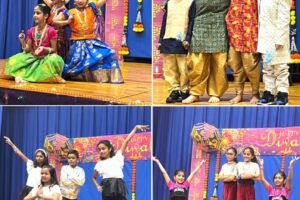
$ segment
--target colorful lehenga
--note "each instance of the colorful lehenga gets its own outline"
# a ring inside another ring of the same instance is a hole
[[[36,43],[41,41],[35,38],[35,31],[36,27],[33,27],[28,30],[28,39],[32,39],[32,48],[31,46],[32,51],[29,53],[19,53],[9,58],[8,59],[5,66],[5,73],[16,78],[14,79],[20,78],[23,80],[30,82],[42,82],[59,83],[63,83],[66,81],[61,77],[63,66],[64,66],[64,62],[61,57],[56,54],[49,54],[43,57],[38,57],[33,55],[33,52],[39,47]],[[56,31],[50,26],[46,24],[47,28],[45,34],[45,36],[40,39],[42,39],[41,46],[46,47],[51,47],[51,40],[56,40],[57,36]]]
[[[76,8],[74,9],[66,10],[64,13],[67,19],[71,15],[73,15],[73,21],[69,24],[72,31],[70,40],[74,41],[69,50],[67,59],[64,68],[63,73],[64,77],[73,79],[74,80],[79,80],[97,82],[122,83],[124,82],[116,55],[114,50],[112,49],[106,44],[97,38],[94,30],[95,20],[97,9],[95,3],[89,3],[89,6],[84,9],[83,12],[79,12]]]

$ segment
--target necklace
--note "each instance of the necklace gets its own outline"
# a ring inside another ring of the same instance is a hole
[[[42,32],[42,34],[38,34],[38,29],[37,31],[38,27],[36,25],[35,29],[35,43],[36,47],[40,47],[46,32],[47,26],[46,24]],[[39,45],[37,41],[37,40],[39,40]]]
[[[84,9],[83,13],[84,11],[84,18],[83,22],[79,14],[78,9],[74,9],[76,10],[76,13],[80,22],[80,24],[82,24],[84,30],[87,30],[88,28],[88,26],[86,20],[86,9]]]

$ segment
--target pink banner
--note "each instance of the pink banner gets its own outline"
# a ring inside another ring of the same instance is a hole
[[[78,150],[80,154],[81,162],[97,162],[99,159],[99,154],[97,149],[97,145],[100,140],[110,140],[113,145],[116,152],[119,148],[120,149],[127,135],[125,134],[121,135],[107,136],[102,136],[82,138],[74,138],[73,143],[74,149]],[[130,141],[126,150],[124,154],[126,160],[147,160],[151,158],[151,135],[148,131],[147,133],[139,133],[134,136]]]
[[[163,78],[163,74],[162,67],[163,66],[162,61],[162,57],[160,54],[159,50],[157,50],[158,43],[159,39],[160,30],[162,21],[163,14],[163,10],[161,9],[161,5],[163,1],[164,0],[153,0],[153,74],[154,78]]]
[[[192,180],[190,184],[189,194],[189,198],[187,199],[194,200],[198,200],[202,199],[203,195],[203,181],[205,177],[205,165],[203,165],[197,173]],[[194,141],[192,151],[192,156],[191,171],[193,171],[199,164],[203,158],[205,161],[205,152],[201,150],[201,149]]]
[[[300,127],[288,127],[286,128],[256,128],[246,129],[248,128],[242,129],[222,129],[222,149],[224,150],[230,146],[234,146],[240,153],[244,147],[249,146],[254,147],[257,152],[262,155],[300,155]]]
[[[111,48],[115,50],[117,54],[122,42],[123,25],[124,1],[122,0],[108,0],[106,4],[106,8],[105,29],[105,43],[107,43]]]

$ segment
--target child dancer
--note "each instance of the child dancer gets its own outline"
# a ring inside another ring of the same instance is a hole
[[[60,200],[62,199],[60,189],[58,185],[55,168],[49,165],[46,165],[42,167],[41,174],[41,180],[40,178],[41,184],[38,186],[34,187],[30,193],[23,199],[26,200]]]
[[[68,153],[68,165],[63,166],[61,170],[60,186],[63,199],[64,200],[76,200],[80,190],[80,186],[84,185],[85,179],[85,173],[83,169],[76,164],[79,162],[79,155],[78,151],[74,150],[70,150]]]
[[[263,71],[263,81],[265,85],[265,90],[262,97],[259,102],[259,104],[270,104],[285,105],[288,103],[289,73],[289,68],[287,63],[290,63],[290,50],[289,46],[290,40],[289,36],[290,32],[290,0],[282,0],[278,1],[274,0],[271,1],[267,0],[260,0],[259,19],[259,25],[258,46],[258,52],[262,53],[262,57],[264,62]],[[276,102],[275,99],[275,94],[276,96]]]
[[[187,191],[190,185],[190,183],[195,174],[197,173],[205,161],[203,159],[200,163],[191,173],[185,181],[185,175],[183,170],[176,170],[174,174],[174,182],[171,180],[168,174],[162,165],[159,160],[154,157],[153,156],[152,160],[157,163],[157,164],[163,175],[166,183],[170,191],[170,200],[187,200],[188,198],[188,193]]]
[[[23,189],[21,194],[19,198],[21,200],[23,200],[25,196],[27,196],[33,188],[41,184],[41,169],[44,165],[48,165],[48,160],[46,151],[43,149],[37,149],[35,152],[35,160],[33,161],[31,160],[18,149],[18,148],[8,137],[4,136],[5,142],[12,147],[16,154],[26,163],[27,167],[27,171],[28,175],[26,185]]]
[[[223,191],[223,200],[236,200],[237,198],[237,151],[234,147],[233,147],[226,149],[226,157],[228,162],[223,165],[219,174],[219,179],[217,180],[224,182]]]
[[[123,174],[122,169],[124,165],[124,157],[123,155],[126,149],[129,142],[136,132],[138,130],[144,131],[149,127],[146,125],[136,125],[134,128],[126,138],[122,145],[120,150],[118,150],[115,154],[113,145],[107,140],[103,140],[98,143],[97,147],[99,151],[100,157],[100,161],[98,161],[94,169],[94,173],[92,179],[94,184],[99,192],[102,192],[102,200],[126,200],[126,193],[127,191],[126,186],[123,180],[124,175]],[[103,178],[100,186],[97,181],[97,176],[102,176]]]
[[[230,7],[226,19],[229,41],[230,46],[228,56],[228,65],[231,69],[233,74],[236,92],[236,97],[230,100],[230,103],[235,104],[243,101],[244,84],[247,78],[248,78],[251,84],[252,92],[252,97],[250,100],[250,104],[256,104],[259,99],[260,66],[259,68],[260,57],[257,51],[258,29],[258,6],[257,0],[231,0]]]
[[[240,162],[237,164],[238,180],[237,196],[237,200],[255,200],[254,180],[259,180],[260,174],[258,162],[254,152],[254,149],[251,147],[247,147],[243,150],[243,154],[244,162]]]
[[[55,24],[62,26],[69,24],[72,32],[70,40],[74,41],[71,47],[70,47],[66,63],[64,67],[63,74],[65,77],[77,80],[100,82],[123,83],[123,79],[117,58],[116,59],[115,51],[103,42],[97,39],[94,30],[94,24],[97,8],[100,8],[103,4],[102,0],[101,2],[96,4],[92,2],[88,4],[88,0],[75,0],[74,3],[77,8],[71,9],[66,11],[57,18],[65,20],[62,21],[54,20]]]
[[[50,10],[45,4],[38,4],[34,9],[34,14],[33,18],[36,25],[28,30],[28,38],[26,43],[25,35],[23,31],[19,34],[19,38],[22,48],[24,52],[15,55],[9,58],[5,66],[5,72],[7,75],[14,76],[16,82],[40,82],[63,83],[66,81],[60,77],[63,69],[64,63],[61,57],[56,54],[57,48],[57,34],[55,30],[50,26],[46,24],[46,21],[49,16]]]
[[[65,62],[67,56],[68,44],[67,36],[66,32],[65,27],[58,26],[52,21],[58,17],[58,15],[66,10],[65,4],[69,3],[64,0],[44,0],[44,3],[48,5],[47,6],[51,8],[50,16],[49,16],[46,23],[54,27],[56,31],[58,36],[57,43],[57,54],[61,56]]]
[[[283,200],[287,200],[290,192],[291,190],[291,184],[293,173],[293,164],[300,158],[298,157],[294,157],[290,162],[287,180],[286,181],[286,176],[284,172],[282,171],[275,173],[273,179],[275,186],[273,186],[265,179],[263,169],[263,160],[261,160],[260,165],[261,181],[265,187],[269,194],[269,199],[272,200],[279,200],[279,199]]]
[[[162,55],[163,53],[164,69],[164,75],[165,79],[169,84],[169,96],[166,100],[166,103],[171,103],[180,102],[189,96],[188,87],[187,64],[186,56],[191,40],[195,11],[195,2],[192,0],[170,0],[167,2],[165,2],[165,10],[163,18],[162,23],[158,47]]]

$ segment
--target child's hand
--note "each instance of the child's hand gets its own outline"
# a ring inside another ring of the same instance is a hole
[[[34,52],[35,55],[39,57],[43,55],[44,48],[41,46],[37,48]]]
[[[25,41],[25,37],[24,30],[22,30],[20,34],[18,36],[20,40]]]
[[[72,14],[70,16],[69,14],[68,23],[71,23],[73,21],[74,17]]]
[[[190,45],[189,46],[189,42],[185,41],[183,41],[182,44],[184,48],[184,49],[188,50]]]
[[[102,192],[103,190],[102,186],[98,186],[97,189],[99,192]]]
[[[152,160],[155,162],[159,162],[159,160],[154,156],[152,156]]]
[[[4,135],[5,142],[11,146],[13,145],[13,144],[9,137],[5,136]]]
[[[200,166],[202,166],[205,162],[205,160],[202,160],[199,165]]]
[[[146,131],[146,129],[149,129],[148,125],[136,125],[135,127],[137,130]]]
[[[41,197],[40,198],[43,196],[43,192],[42,187],[41,185],[38,189],[37,193],[37,197]]]
[[[161,43],[158,43],[157,48],[157,50],[161,50]]]
[[[295,156],[291,158],[293,159],[290,161],[290,166],[292,166],[293,165],[295,161],[297,161],[300,157]]]
[[[260,166],[261,167],[263,167],[264,164],[264,160],[259,157],[257,157],[258,163]]]

